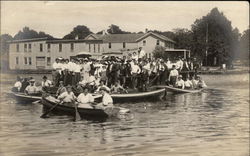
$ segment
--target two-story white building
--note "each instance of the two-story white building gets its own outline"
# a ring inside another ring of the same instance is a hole
[[[74,39],[70,40],[41,38],[21,40],[16,40],[9,42],[9,65],[10,69],[34,69],[32,70],[41,69],[51,69],[51,66],[57,57],[69,58],[73,56],[76,56],[78,52],[86,51],[91,53],[93,58],[100,58],[104,55],[115,54],[122,56],[127,56],[128,54],[138,50],[139,47],[142,47],[145,52],[147,57],[153,57],[152,51],[154,51],[155,47],[159,45],[164,47],[167,49],[174,49],[174,41],[162,35],[151,32],[139,34],[102,34],[104,35],[91,34],[84,39]]]

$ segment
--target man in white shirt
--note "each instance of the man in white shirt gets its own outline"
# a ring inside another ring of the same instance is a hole
[[[89,93],[89,89],[86,87],[85,86],[84,92],[80,94],[77,98],[77,102],[79,103],[78,107],[86,108],[87,106],[87,108],[91,107],[90,104],[94,102],[94,98],[93,98],[92,94]]]
[[[96,106],[97,109],[104,109],[108,107],[113,107],[113,100],[111,96],[109,95],[107,90],[105,89],[107,88],[102,87],[101,89],[100,87],[100,91],[102,92],[103,97],[102,98],[102,102],[97,105]]]
[[[131,69],[132,81],[132,85],[133,89],[135,89],[137,85],[137,78],[138,74],[142,73],[141,72],[141,69],[140,68],[135,60],[133,60],[134,64],[131,64]]]
[[[138,54],[140,55],[137,57],[143,59],[146,53],[145,52],[142,48],[143,47],[139,47]]]
[[[138,60],[138,56],[136,52],[133,52],[132,57],[131,56],[132,60],[136,60],[137,61]]]
[[[172,69],[170,72],[168,80],[169,80],[171,86],[172,84],[174,86],[176,82],[177,78],[179,74],[180,73],[176,70],[176,66],[174,65],[173,64]]]
[[[36,86],[35,85],[35,81],[36,80],[32,79],[28,82],[31,83],[26,87],[24,92],[29,95],[34,94],[32,95],[38,94],[38,90]]]
[[[60,63],[58,62],[60,62],[58,58],[56,58],[55,61],[52,66],[53,69],[52,74],[53,81],[56,87],[57,86],[59,85],[60,74],[59,71],[61,68]]]
[[[177,79],[175,86],[178,88],[183,89],[185,88],[185,84],[183,80],[182,79],[182,75],[179,75],[178,77],[178,81]]]
[[[176,63],[176,69],[179,71],[181,71],[183,67],[183,62],[181,57],[179,57],[179,59]]]
[[[17,77],[17,80],[14,85],[13,91],[15,91],[16,92],[17,90],[19,93],[22,86],[21,79],[18,75]]]
[[[48,87],[52,86],[52,82],[51,81],[47,79],[47,76],[43,76],[42,87]]]
[[[67,86],[66,90],[68,91],[62,93],[62,94],[58,96],[58,99],[63,102],[64,105],[68,106],[72,106],[75,101],[76,98],[73,92],[72,91],[71,86]]]

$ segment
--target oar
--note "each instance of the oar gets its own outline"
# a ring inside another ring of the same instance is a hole
[[[79,114],[76,103],[74,101],[75,112],[75,116],[74,121],[78,121],[81,120],[80,114]]]
[[[41,100],[37,100],[37,101],[32,102],[32,104],[36,104],[41,102]]]
[[[59,102],[51,108],[46,112],[39,117],[41,118],[45,118],[47,114],[51,112],[52,110],[60,104],[62,103],[60,102]]]

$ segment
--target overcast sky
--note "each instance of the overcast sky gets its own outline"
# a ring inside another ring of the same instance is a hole
[[[221,2],[217,1],[213,2],[167,2],[162,1],[154,2],[124,2],[126,1],[118,2],[113,1],[109,2],[103,2],[99,1],[93,2],[88,1],[86,2],[75,1],[71,2],[65,1],[62,2],[58,1],[32,1],[34,2],[27,1],[21,2],[9,1],[1,1],[1,34],[7,33],[13,36],[14,35],[25,26],[27,26],[37,31],[43,31],[55,37],[61,38],[72,30],[76,25],[85,25],[90,28],[91,31],[95,33],[103,29],[107,29],[110,24],[117,24],[122,30],[134,32],[145,31],[145,28],[163,31],[170,31],[175,28],[186,28],[190,29],[196,19],[208,14],[212,8],[216,7],[232,22],[232,26],[238,28],[242,32],[249,27],[249,6],[247,2]]]

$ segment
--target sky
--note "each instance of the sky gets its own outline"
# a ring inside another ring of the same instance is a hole
[[[114,24],[119,26],[123,30],[133,32],[145,31],[146,28],[150,30],[170,31],[176,28],[185,28],[190,29],[195,20],[207,15],[216,6],[232,23],[233,28],[237,27],[241,33],[249,27],[249,6],[248,2],[240,1],[230,1],[226,2],[220,1],[203,1],[197,2],[193,1],[182,1],[178,2],[174,1],[119,1],[111,1],[107,2],[103,1],[87,1],[83,2],[77,1],[22,1],[1,1],[1,34],[7,33],[13,36],[25,26],[27,26],[37,31],[42,31],[55,37],[60,38],[72,31],[75,26],[80,25],[85,25],[94,33],[108,28],[109,25]]]

